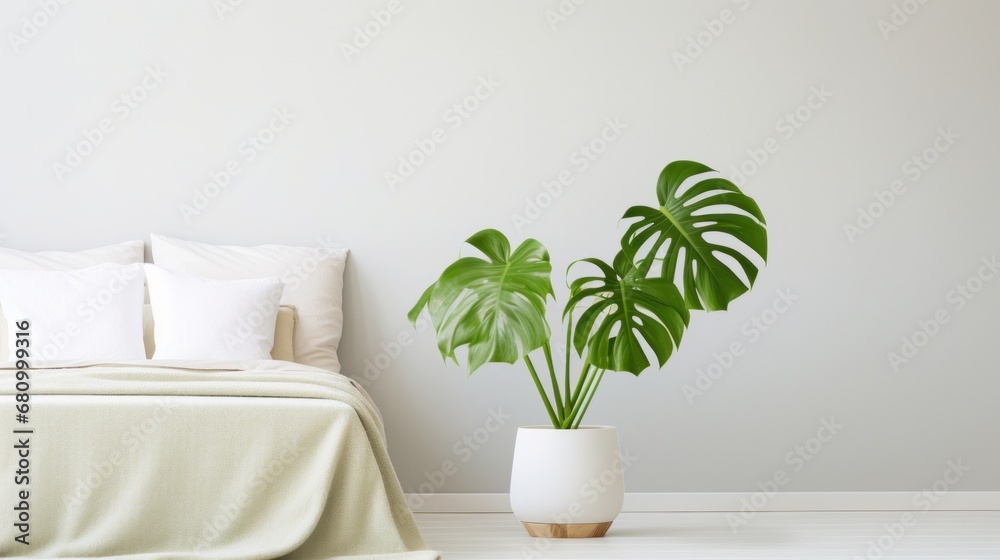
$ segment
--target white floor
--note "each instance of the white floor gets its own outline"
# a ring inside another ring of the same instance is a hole
[[[796,513],[759,513],[734,533],[729,527],[725,513],[623,513],[604,539],[532,539],[511,514],[457,514],[423,513],[416,515],[417,522],[429,546],[443,553],[444,560],[483,559],[683,559],[890,559],[1000,559],[1000,512],[915,512],[908,528],[900,524],[901,512],[800,512]]]

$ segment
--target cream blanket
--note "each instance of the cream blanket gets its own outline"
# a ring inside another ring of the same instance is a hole
[[[389,460],[381,418],[369,397],[345,376],[286,362],[255,362],[247,364],[138,362],[31,370],[29,424],[16,422],[14,370],[0,368],[0,424],[4,429],[0,495],[1,557],[126,557],[137,559],[213,558],[224,559],[312,559],[351,558],[432,560],[439,557],[424,546]],[[18,491],[29,490],[28,527],[18,526]],[[29,449],[29,484],[16,484],[19,455]],[[27,545],[14,540],[28,528]],[[32,429],[32,434],[14,434],[18,429]]]

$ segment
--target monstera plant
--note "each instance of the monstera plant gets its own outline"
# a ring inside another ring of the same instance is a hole
[[[658,206],[633,206],[623,214],[628,226],[620,242],[621,249],[609,262],[596,258],[584,258],[568,266],[569,297],[562,312],[566,335],[565,353],[557,369],[546,311],[550,298],[554,299],[548,250],[539,242],[529,238],[514,249],[503,233],[493,229],[480,230],[465,241],[481,255],[463,256],[444,270],[439,279],[426,290],[408,315],[412,323],[427,308],[442,357],[458,362],[457,350],[466,346],[469,374],[489,362],[524,362],[555,429],[578,429],[607,371],[639,374],[651,367],[653,359],[661,369],[679,345],[690,320],[690,310],[722,310],[751,287],[760,271],[751,253],[756,253],[759,263],[767,260],[767,237],[764,217],[755,201],[709,167],[692,161],[678,161],[668,164],[659,177],[656,188]],[[574,376],[570,369],[574,350],[580,359],[580,372]]]

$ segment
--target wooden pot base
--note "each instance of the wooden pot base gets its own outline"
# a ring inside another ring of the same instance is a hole
[[[613,522],[574,524],[559,524],[537,523],[521,522],[531,537],[550,538],[597,538],[604,537],[611,526]]]

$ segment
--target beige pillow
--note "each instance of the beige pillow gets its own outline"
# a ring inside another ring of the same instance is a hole
[[[296,318],[295,308],[291,306],[281,305],[278,310],[273,347],[271,351],[271,359],[293,362],[294,358],[293,344]],[[155,351],[154,326],[151,304],[144,305],[143,330],[145,349],[147,359],[151,359]]]
[[[256,247],[220,246],[182,240],[153,234],[151,238],[154,263],[173,272],[214,280],[239,280],[277,276],[286,282],[280,304],[296,306],[296,322],[294,346],[296,362],[336,372],[341,370],[337,351],[343,328],[343,279],[348,253],[348,249],[328,247],[324,241],[317,247],[294,247],[278,245],[264,245]]]

